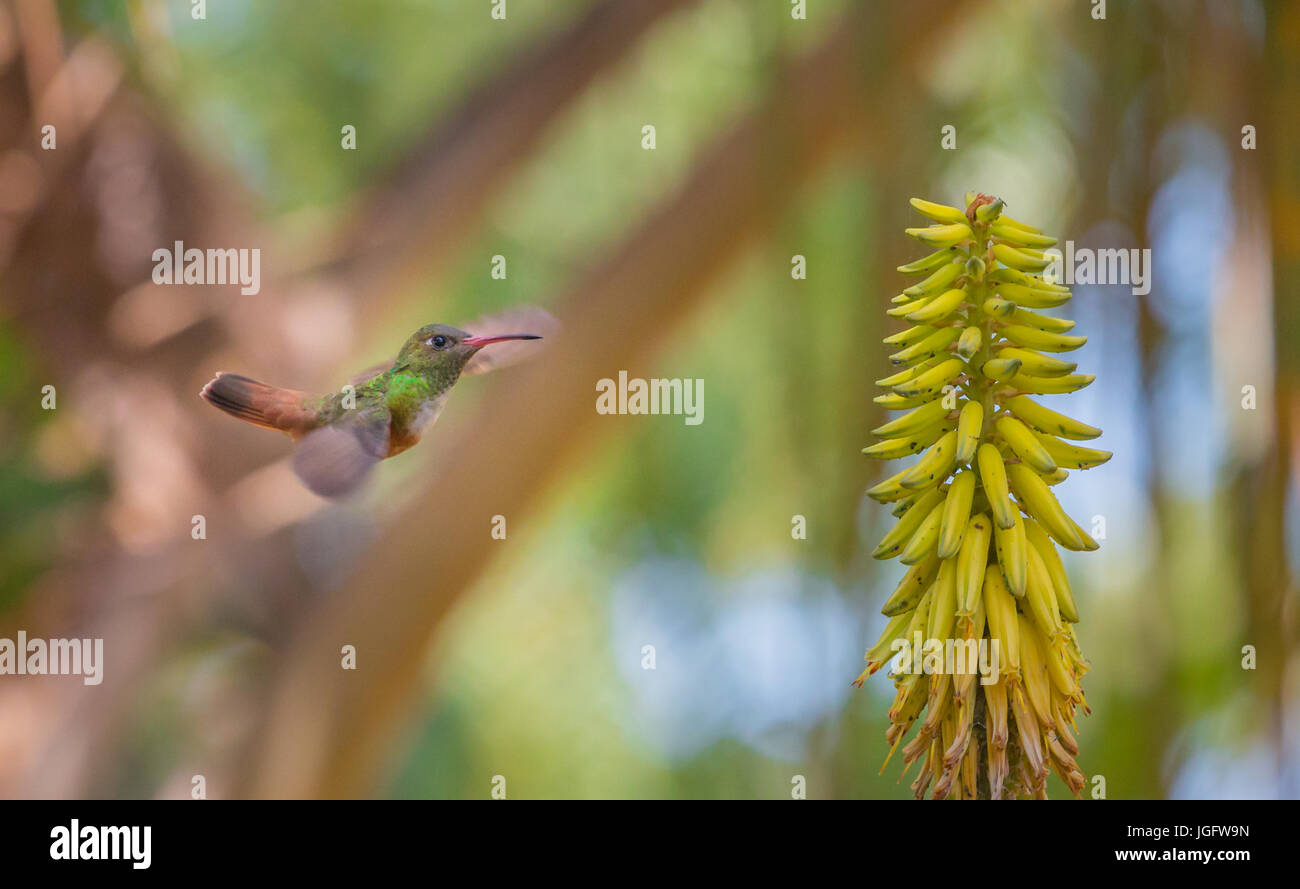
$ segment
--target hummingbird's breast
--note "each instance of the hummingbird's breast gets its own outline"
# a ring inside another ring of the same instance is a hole
[[[438,395],[420,403],[414,411],[403,413],[395,412],[391,414],[388,456],[393,456],[409,448],[418,442],[424,428],[436,421],[446,402],[449,392],[445,391]]]

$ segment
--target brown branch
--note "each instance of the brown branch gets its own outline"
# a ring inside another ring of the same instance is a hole
[[[1289,221],[1300,206],[1300,177],[1295,164],[1300,147],[1300,126],[1290,105],[1300,85],[1300,64],[1293,49],[1300,38],[1300,10],[1293,4],[1278,4],[1269,8],[1264,59],[1250,69],[1254,83],[1264,82],[1273,85],[1267,93],[1246,89],[1249,119],[1233,121],[1229,136],[1234,139],[1241,123],[1259,121],[1260,154],[1271,213],[1273,368],[1272,443],[1255,461],[1242,467],[1234,481],[1239,569],[1245,588],[1246,624],[1243,641],[1257,647],[1259,696],[1274,752],[1279,783],[1286,781],[1287,674],[1294,669],[1297,629],[1296,608],[1297,580],[1288,567],[1286,505],[1296,495],[1295,467],[1300,460],[1300,354],[1295,346],[1300,340],[1300,235]],[[1278,787],[1282,797],[1294,792],[1295,785]],[[1254,152],[1233,152],[1245,162]]]

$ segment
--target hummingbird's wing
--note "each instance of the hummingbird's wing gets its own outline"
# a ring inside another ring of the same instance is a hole
[[[349,381],[352,386],[359,387],[365,383],[392,368],[395,363],[395,359],[377,364],[357,374]]]
[[[388,454],[390,418],[387,408],[380,405],[354,409],[334,422],[310,432],[301,439],[293,457],[293,469],[303,483],[320,496],[334,498],[345,496],[358,488],[374,466]]]
[[[523,306],[510,309],[497,315],[484,317],[463,327],[473,335],[532,334],[542,337],[542,342],[532,341],[517,341],[498,343],[479,351],[471,358],[462,371],[462,375],[480,374],[536,357],[560,328],[559,322],[548,312],[538,307]]]

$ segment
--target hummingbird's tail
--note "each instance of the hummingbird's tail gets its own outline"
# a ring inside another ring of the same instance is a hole
[[[220,372],[201,390],[201,397],[226,413],[252,424],[285,432],[296,439],[314,427],[315,413],[305,405],[306,393],[272,386],[240,375]]]

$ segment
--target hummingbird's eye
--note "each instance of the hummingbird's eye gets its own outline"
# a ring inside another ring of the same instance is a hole
[[[443,349],[447,344],[447,338],[442,335],[437,335],[428,340],[428,343],[436,349]]]

